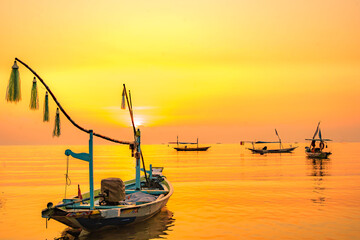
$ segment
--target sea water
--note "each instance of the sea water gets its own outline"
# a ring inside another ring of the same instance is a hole
[[[146,145],[142,147],[146,164],[165,167],[164,173],[175,189],[167,205],[159,214],[145,222],[126,227],[91,233],[82,233],[79,239],[258,239],[360,239],[360,143],[331,143],[333,154],[327,160],[311,160],[306,157],[304,151],[305,144],[301,144],[292,154],[274,154],[260,155],[252,153],[239,144],[213,144],[207,152],[177,152],[169,145]],[[53,239],[61,236],[66,226],[53,220],[47,223],[41,216],[41,212],[51,200],[55,205],[65,197],[65,178],[67,158],[63,153],[68,147],[75,152],[87,152],[87,146],[0,146],[0,239]],[[94,168],[95,188],[99,188],[101,179],[109,177],[119,177],[125,180],[134,178],[135,170],[135,162],[127,146],[115,145],[94,145]],[[72,185],[66,187],[66,197],[76,196],[79,183],[82,192],[88,192],[88,163],[69,157],[69,177]]]

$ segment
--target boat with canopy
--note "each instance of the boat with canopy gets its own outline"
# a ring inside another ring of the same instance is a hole
[[[262,154],[271,153],[290,153],[298,147],[298,146],[293,147],[291,144],[290,147],[285,147],[284,149],[282,142],[276,129],[275,128],[275,132],[278,138],[278,141],[261,141],[249,142],[252,144],[252,148],[246,148],[251,151],[252,151],[252,153]],[[273,148],[269,149],[268,146],[268,144],[279,144],[279,148]],[[257,146],[261,146],[262,147],[257,147]]]
[[[65,152],[65,156],[88,162],[89,172],[89,192],[82,194],[78,187],[78,195],[70,198],[66,197],[66,182],[65,187],[65,198],[61,200],[58,204],[48,203],[45,209],[41,211],[42,217],[47,220],[53,219],[66,225],[72,228],[81,229],[88,231],[93,231],[107,227],[120,226],[140,222],[150,218],[159,212],[167,203],[173,192],[173,188],[171,184],[163,174],[163,167],[154,167],[150,164],[150,169],[146,171],[143,154],[141,148],[141,134],[139,129],[135,128],[130,90],[128,94],[124,83],[123,87],[121,108],[125,110],[125,99],[130,114],[134,136],[134,141],[123,141],[114,139],[84,128],[73,121],[40,76],[27,65],[16,57],[11,75],[7,91],[7,100],[11,102],[16,102],[21,99],[20,92],[20,82],[17,62],[21,63],[35,75],[33,85],[30,108],[33,109],[38,109],[38,102],[36,82],[36,78],[43,84],[47,91],[45,96],[44,113],[44,122],[48,121],[48,99],[50,95],[58,107],[56,112],[55,125],[53,136],[60,136],[60,112],[77,128],[89,135],[88,152],[84,153],[75,153],[68,148]],[[131,180],[123,182],[121,178],[109,178],[101,180],[101,189],[94,189],[93,154],[93,136],[124,145],[128,145],[131,151],[131,156],[135,158],[135,178]],[[68,173],[66,173],[66,180],[68,179]],[[145,176],[140,176],[142,171]]]
[[[324,159],[328,158],[328,156],[332,154],[331,151],[325,151],[325,148],[328,148],[328,144],[326,143],[329,141],[333,141],[330,139],[323,139],[322,136],[320,126],[320,121],[318,124],[315,132],[312,139],[304,139],[311,142],[310,145],[305,147],[305,151],[306,155],[310,158],[315,158]],[[318,138],[315,137],[319,136],[318,137]]]
[[[179,142],[178,137],[177,135],[177,141],[175,142],[169,142],[169,144],[177,144],[177,147],[174,147],[175,150],[180,151],[207,151],[210,147],[211,146],[199,147],[199,144],[198,137],[196,142]],[[195,144],[196,146],[196,147],[194,146]]]

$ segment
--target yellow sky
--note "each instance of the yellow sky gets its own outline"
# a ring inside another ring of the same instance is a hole
[[[81,125],[120,139],[132,139],[128,113],[120,110],[122,84],[126,83],[132,92],[135,109],[136,122],[142,124],[144,143],[160,143],[174,140],[178,134],[183,140],[192,140],[198,137],[204,142],[236,142],[249,139],[273,139],[275,126],[285,141],[300,141],[312,135],[318,121],[322,119],[323,135],[339,141],[360,141],[360,1],[264,1],[81,1],[9,1],[0,2],[1,57],[0,62],[0,144],[82,143],[86,138],[62,119],[63,135],[60,139],[52,139],[51,134],[54,123],[42,124],[42,111],[34,112],[28,109],[32,77],[31,73],[20,65],[23,101],[16,105],[5,102],[5,93],[14,57],[18,57],[32,67],[48,84],[70,115]],[[44,90],[40,88],[40,109],[43,102]],[[51,116],[53,121],[55,107],[52,103]]]

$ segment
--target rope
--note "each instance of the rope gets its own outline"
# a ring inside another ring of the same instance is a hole
[[[65,180],[65,195],[64,199],[66,199],[67,186],[70,186],[71,184],[71,179],[69,177],[69,173],[68,175],[69,169],[69,156],[67,156],[67,164],[65,178],[66,182]]]
[[[82,131],[86,133],[90,133],[90,130],[84,128],[79,125],[74,121],[72,119],[67,113],[58,101],[57,99],[50,89],[39,75],[33,70],[25,63],[20,60],[21,59],[15,58],[15,60],[19,62],[35,75],[37,78],[43,85],[49,93],[60,110],[69,121],[77,128]],[[93,135],[104,139],[110,141],[121,144],[129,145],[133,143],[132,142],[124,141],[122,141],[107,137],[97,133],[94,131]]]

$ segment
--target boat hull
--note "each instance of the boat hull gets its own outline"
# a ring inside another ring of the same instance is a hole
[[[267,150],[260,149],[246,148],[249,150],[253,152],[254,153],[262,154],[271,153],[290,153],[295,149],[298,147],[293,147],[291,148],[275,149],[265,149]]]
[[[308,158],[313,158],[324,159],[329,158],[327,157],[333,153],[330,152],[304,152],[306,153]]]
[[[118,217],[106,218],[100,217],[102,218],[92,218],[84,217],[76,219],[79,227],[88,231],[92,231],[100,229],[107,227],[114,227],[123,226],[140,222],[144,221],[152,217],[158,213],[167,203],[167,199],[158,203],[150,204],[149,205],[131,209],[121,209],[120,213]]]
[[[125,206],[120,208],[116,207],[109,207],[105,208],[100,206],[95,206],[95,210],[86,209],[58,208],[44,209],[42,213],[43,217],[56,220],[72,228],[80,228],[90,232],[105,228],[123,226],[140,222],[148,219],[160,212],[163,207],[165,207],[173,192],[173,188],[165,177],[163,183],[169,191],[166,195],[162,196],[160,195],[155,201],[142,204]]]
[[[188,148],[174,147],[175,150],[180,151],[206,151],[211,147],[209,146],[210,147],[206,147],[192,148]]]

